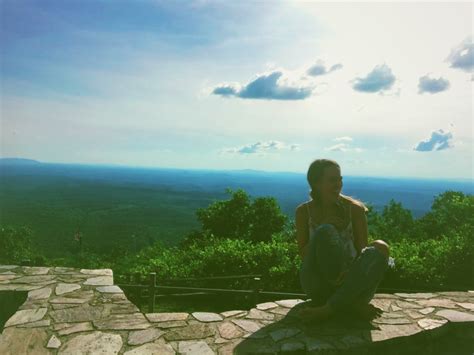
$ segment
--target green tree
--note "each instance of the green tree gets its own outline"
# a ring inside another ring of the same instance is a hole
[[[452,230],[458,230],[468,228],[467,233],[474,237],[474,196],[462,193],[464,192],[448,190],[436,196],[429,212],[420,219],[420,223],[427,237],[436,239]]]
[[[282,213],[277,201],[274,197],[260,197],[253,199],[242,189],[235,191],[229,188],[225,192],[232,194],[229,200],[217,201],[205,208],[198,209],[196,213],[198,219],[201,224],[202,231],[206,231],[218,238],[243,239],[249,240],[254,242],[263,241],[270,241],[273,234],[283,231],[288,220],[288,217]]]
[[[368,221],[370,228],[370,232],[378,239],[382,239],[391,242],[396,241],[401,239],[419,237],[419,231],[415,232],[415,221],[410,210],[404,208],[401,202],[397,202],[392,198],[387,205],[385,205],[381,214],[379,214],[373,210],[372,206],[369,208]]]

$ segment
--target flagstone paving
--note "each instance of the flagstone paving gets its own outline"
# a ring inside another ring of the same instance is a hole
[[[387,294],[377,293],[371,303],[383,311],[373,321],[360,321],[346,315],[336,316],[326,321],[308,325],[302,322],[296,314],[298,309],[309,305],[309,299],[286,299],[260,303],[249,309],[231,310],[219,313],[207,312],[179,312],[143,313],[127,299],[122,290],[113,283],[113,275],[110,269],[89,270],[60,267],[23,267],[12,265],[0,265],[0,291],[19,291],[28,292],[28,297],[13,316],[8,319],[0,336],[0,354],[205,354],[377,354],[396,354],[418,346],[422,355],[435,340],[455,330],[460,339],[474,339],[474,291],[460,292],[404,293]]]

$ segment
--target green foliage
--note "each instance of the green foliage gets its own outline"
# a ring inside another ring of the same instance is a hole
[[[273,234],[282,231],[287,221],[287,216],[282,213],[276,199],[272,197],[262,197],[256,198],[252,201],[249,195],[242,188],[235,191],[229,189],[225,190],[232,195],[230,199],[221,201],[216,201],[207,207],[198,209],[196,214],[203,231],[207,231],[218,238],[242,239],[256,242],[261,241],[270,241]]]
[[[428,238],[436,239],[445,234],[451,230],[460,230],[467,227],[468,229],[467,233],[474,235],[474,195],[466,195],[461,192],[449,190],[435,197],[434,201],[431,208],[431,211],[421,218],[419,222],[426,234]]]
[[[369,208],[368,217],[368,223],[371,228],[370,230],[375,239],[382,239],[388,242],[390,242],[413,237],[418,237],[419,233],[413,234],[415,227],[415,223],[411,211],[403,207],[401,203],[391,199],[388,204],[389,205],[384,206],[382,213],[380,214],[373,210],[373,207]]]
[[[156,272],[158,280],[162,279],[238,275],[262,274],[265,284],[264,289],[293,290],[298,287],[297,266],[300,261],[297,252],[297,245],[292,241],[284,241],[280,235],[267,242],[253,242],[241,239],[217,238],[213,239],[211,244],[203,245],[198,243],[190,244],[185,248],[165,248],[159,243],[125,259],[117,265],[115,270],[119,273],[140,273],[144,277],[150,272]],[[244,286],[245,282],[240,281],[226,282],[220,286],[235,287]]]
[[[389,284],[400,287],[420,289],[418,288],[446,287],[453,289],[461,288],[472,289],[474,285],[474,277],[472,260],[474,260],[474,251],[472,234],[467,233],[468,227],[461,231],[451,231],[437,239],[429,239],[418,241],[404,240],[393,244],[391,248],[391,255],[395,258],[396,266],[390,276]]]
[[[118,239],[106,252],[95,252],[87,241],[81,250],[74,250],[60,258],[47,260],[42,263],[53,266],[60,265],[87,268],[113,267],[116,282],[124,282],[123,275],[139,273],[144,277],[150,272],[156,272],[159,279],[258,274],[263,276],[265,290],[301,292],[298,273],[301,262],[298,252],[294,220],[283,215],[275,199],[268,197],[252,198],[243,190],[226,190],[232,194],[228,200],[210,202],[209,207],[198,209],[196,214],[202,228],[189,231],[177,246],[170,247],[148,230],[149,245],[137,252],[132,243],[124,244]],[[474,196],[454,191],[447,191],[436,196],[430,212],[418,219],[414,219],[410,211],[392,199],[381,213],[377,213],[372,205],[368,204],[369,240],[382,239],[389,243],[391,255],[395,260],[395,268],[389,270],[379,287],[397,289],[474,289],[474,279],[472,263],[474,259]],[[37,247],[31,243],[33,232],[29,227],[2,226],[0,230],[0,264],[20,263],[26,259],[33,260],[32,264],[39,263]],[[196,282],[190,286],[234,288],[249,288],[248,280],[206,284]],[[142,234],[141,230],[133,234]]]
[[[27,260],[31,261],[33,257],[35,257],[34,247],[32,243],[32,239],[33,231],[26,226],[16,227],[8,225],[9,226],[0,226],[0,264],[19,264]]]

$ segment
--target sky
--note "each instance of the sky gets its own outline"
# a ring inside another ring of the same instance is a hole
[[[306,172],[313,159],[326,158],[338,161],[343,175],[398,177],[473,178],[473,88],[474,80],[473,3],[396,2],[240,1],[182,1],[0,0],[1,112],[1,157],[15,157],[62,163],[114,164],[136,166],[211,169],[248,169]]]

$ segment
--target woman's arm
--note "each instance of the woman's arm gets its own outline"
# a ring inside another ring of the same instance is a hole
[[[309,236],[309,231],[307,211],[304,204],[301,204],[296,208],[295,215],[296,237],[298,245],[299,254],[303,260],[306,253],[308,244]]]
[[[354,239],[354,245],[357,252],[357,256],[359,256],[362,249],[368,245],[368,231],[367,218],[365,213],[365,209],[361,206],[356,204],[352,204],[351,208],[352,218],[352,223]]]

